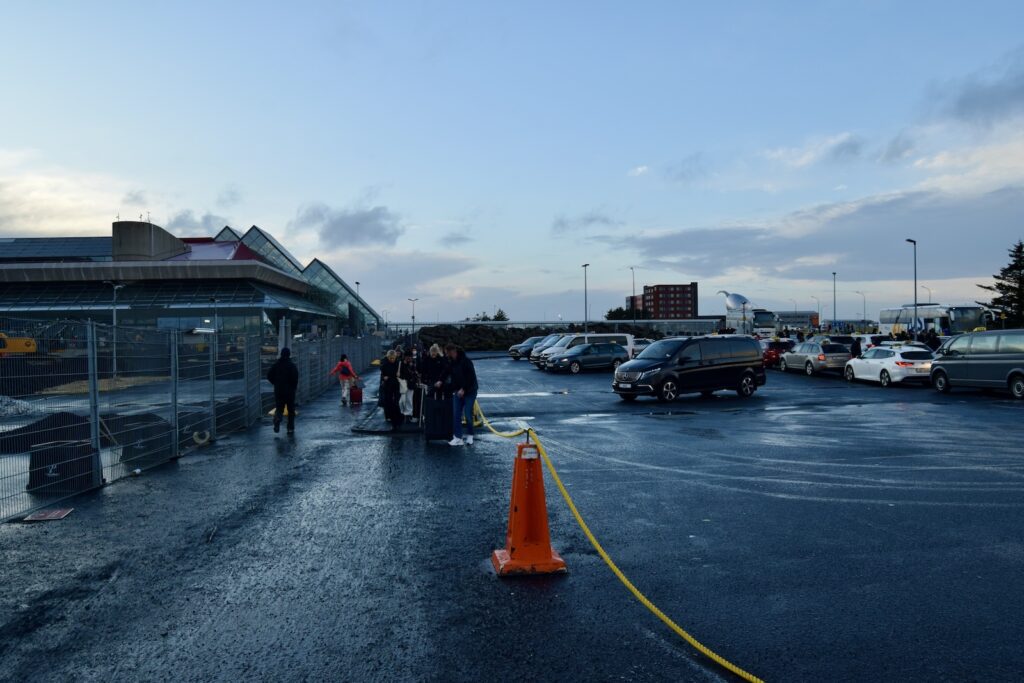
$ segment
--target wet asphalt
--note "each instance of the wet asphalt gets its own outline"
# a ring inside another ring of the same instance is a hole
[[[490,570],[489,552],[503,543],[514,445],[486,434],[472,448],[425,444],[415,435],[352,435],[372,408],[340,408],[330,395],[299,410],[297,437],[273,434],[268,424],[71,502],[75,512],[61,523],[0,525],[0,680],[169,681],[248,680],[733,680],[669,631],[626,592],[588,544],[549,479],[547,496],[554,545],[570,566],[566,576],[500,579]],[[1024,453],[1021,448],[1024,405],[1002,395],[965,392],[942,397],[927,388],[850,385],[838,378],[769,373],[767,385],[748,401],[731,394],[623,404],[610,391],[610,374],[550,375],[506,359],[478,360],[484,411],[501,427],[523,418],[536,427],[585,519],[626,574],[662,609],[712,649],[771,681],[1012,681],[1024,674]]]

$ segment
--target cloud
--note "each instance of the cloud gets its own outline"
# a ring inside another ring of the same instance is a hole
[[[466,244],[475,241],[468,229],[461,229],[459,230],[452,230],[443,235],[440,241],[443,245],[450,246],[457,246]]]
[[[1024,214],[1024,187],[1013,186],[979,194],[959,195],[933,190],[921,190],[870,197],[854,202],[821,205],[790,214],[770,224],[696,228],[607,239],[614,247],[637,249],[648,265],[684,273],[689,277],[720,277],[743,271],[756,278],[819,279],[827,275],[824,271],[839,270],[847,280],[870,281],[906,277],[909,257],[902,242],[906,236],[919,239],[922,277],[944,278],[980,276],[992,269],[991,263],[999,263],[1007,246],[1020,238],[1023,229],[1019,217]]]
[[[241,201],[242,197],[241,193],[235,186],[231,185],[226,187],[221,191],[216,200],[216,204],[219,208],[226,209],[236,206]]]
[[[833,136],[821,139],[816,139],[801,147],[782,147],[768,150],[763,153],[765,157],[774,161],[778,161],[795,168],[803,168],[822,162],[829,162],[840,163],[853,161],[860,158],[865,146],[865,141],[859,136],[850,132],[844,132]]]
[[[18,167],[22,159],[21,155],[11,155],[5,160],[11,164],[9,168],[0,166],[0,235],[15,236],[95,235],[108,234],[126,188],[125,183],[105,175],[61,170],[38,172]]]
[[[879,157],[879,161],[886,163],[895,163],[903,160],[909,157],[914,151],[914,142],[905,132],[901,132],[889,140]]]
[[[627,173],[628,176],[633,177],[637,177],[645,175],[649,172],[649,167],[646,165],[641,165],[630,169]]]
[[[291,225],[297,228],[311,228],[317,231],[321,245],[329,247],[340,245],[352,247],[375,245],[383,245],[394,246],[399,238],[405,231],[399,215],[384,206],[360,207],[341,209],[333,208],[322,202],[316,202],[301,207]]]
[[[1024,46],[1005,56],[999,64],[971,75],[958,81],[949,82],[943,87],[932,88],[932,98],[938,102],[943,113],[958,121],[987,128],[1002,121],[1024,115]]]
[[[121,201],[121,203],[126,206],[146,206],[148,202],[146,193],[142,190],[136,190],[127,191]]]
[[[601,210],[591,210],[577,216],[571,217],[559,214],[552,222],[552,232],[557,235],[586,230],[593,227],[613,227],[622,225],[622,222],[614,219]]]
[[[206,212],[197,218],[193,210],[186,209],[178,212],[171,217],[165,227],[170,232],[179,236],[212,236],[229,224],[229,220],[225,217]]]
[[[707,171],[706,164],[702,154],[698,152],[689,155],[678,162],[667,167],[664,172],[665,178],[671,182],[683,184],[688,184],[704,176]]]

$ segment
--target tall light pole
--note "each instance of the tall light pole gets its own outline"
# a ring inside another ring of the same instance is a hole
[[[112,304],[112,377],[116,379],[117,375],[117,305],[118,291],[124,287],[124,284],[112,281],[105,281],[104,283],[112,286],[113,291]]]
[[[862,323],[866,326],[867,319],[866,318],[866,296],[865,292],[859,290],[854,293],[860,294],[863,300],[862,319]]]
[[[837,327],[837,317],[836,294],[836,272],[832,272],[833,278],[833,321],[832,330],[834,331]]]
[[[388,332],[388,309],[382,309],[381,312],[383,314],[384,318],[384,326],[385,336]]]
[[[818,326],[822,325],[821,324],[821,304],[820,299],[816,296],[811,295],[810,299],[811,298],[815,300],[817,304],[818,318]]]
[[[917,338],[916,330],[918,315],[918,294],[917,271],[917,242],[915,239],[907,238],[906,242],[913,244],[913,259],[914,281],[914,317],[911,328],[913,332],[913,338]]]
[[[407,299],[412,305],[412,336],[415,337],[415,326],[416,322],[415,309],[415,305],[419,298],[409,298]]]
[[[931,288],[927,286],[922,284],[919,287],[927,290],[929,294],[928,295],[928,303],[935,303],[935,301],[933,297],[933,293]]]
[[[794,304],[794,312],[797,312],[798,308],[798,303],[796,299],[790,298],[792,299],[788,299]]]
[[[636,326],[636,303],[635,299],[636,295],[635,288],[635,266],[630,266],[629,269],[631,270],[632,280],[632,292],[631,303],[633,323],[634,327]]]
[[[357,288],[357,296],[360,295],[360,287],[361,283],[359,281],[355,281],[355,284]]]
[[[584,270],[585,290],[585,310],[584,333],[588,332],[589,317],[588,294],[587,272],[590,264],[586,263],[581,266]]]

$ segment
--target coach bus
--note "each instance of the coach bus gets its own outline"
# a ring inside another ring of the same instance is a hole
[[[946,336],[968,332],[980,327],[987,327],[993,319],[993,313],[983,306],[948,306],[936,304],[918,304],[917,309],[917,321],[914,321],[914,305],[907,305],[897,308],[881,309],[879,320],[879,334],[897,334],[904,331],[911,332],[926,332],[933,329],[940,335]]]
[[[774,312],[763,309],[753,309],[744,307],[744,309],[731,309],[727,311],[726,320],[726,326],[741,334],[746,334],[770,337],[776,335],[778,324],[777,318]]]

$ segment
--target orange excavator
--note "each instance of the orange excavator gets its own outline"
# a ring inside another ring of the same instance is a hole
[[[24,337],[10,337],[0,331],[0,357],[12,355],[35,354],[38,350],[35,339]]]

